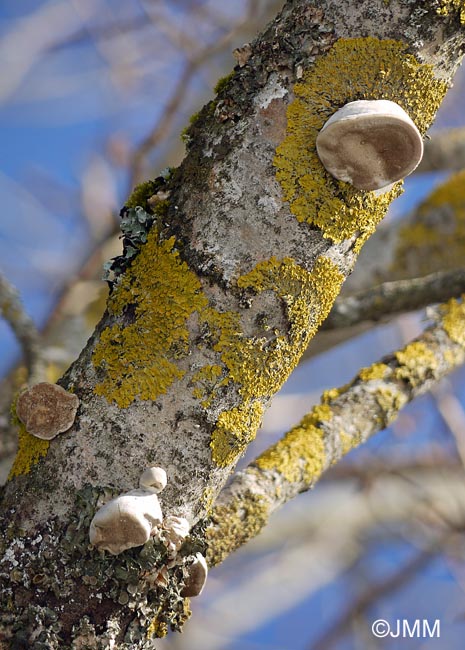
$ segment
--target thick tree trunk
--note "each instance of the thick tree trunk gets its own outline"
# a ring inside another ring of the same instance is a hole
[[[330,308],[359,251],[398,192],[399,186],[382,195],[359,191],[328,176],[315,153],[315,137],[327,119],[345,103],[360,99],[389,99],[403,106],[423,134],[432,120],[460,58],[464,35],[456,3],[397,1],[292,1],[251,46],[251,57],[218,87],[218,96],[197,115],[187,133],[190,142],[184,163],[165,180],[158,179],[133,195],[129,205],[145,208],[126,212],[126,257],[114,265],[118,273],[105,315],[81,355],[59,383],[81,399],[74,427],[48,444],[21,431],[19,452],[3,497],[5,534],[1,551],[3,647],[54,648],[153,648],[151,637],[163,634],[167,624],[180,628],[189,611],[180,593],[191,556],[205,548],[205,527],[211,507],[237,461],[257,431],[265,405],[287,378]],[[161,496],[163,514],[185,516],[194,530],[173,564],[158,539],[114,557],[89,547],[88,528],[93,514],[104,500],[138,486],[140,473],[151,464],[164,467],[169,484]],[[168,564],[166,579],[157,575]]]

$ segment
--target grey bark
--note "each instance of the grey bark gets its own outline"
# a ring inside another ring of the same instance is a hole
[[[59,648],[154,648],[148,632],[158,634],[167,623],[178,629],[187,616],[180,593],[185,575],[183,559],[169,569],[168,586],[157,582],[157,572],[169,562],[159,540],[115,557],[101,556],[88,545],[88,524],[100,500],[136,487],[140,473],[148,465],[161,465],[168,472],[168,486],[161,496],[164,514],[184,515],[195,528],[185,557],[205,548],[204,532],[208,508],[206,494],[213,500],[229,477],[233,463],[220,466],[212,460],[210,440],[220,414],[241,404],[238,384],[230,381],[217,399],[201,411],[189,385],[197,369],[218,360],[219,356],[195,317],[189,319],[189,352],[180,354],[179,366],[185,374],[154,400],[136,400],[124,409],[94,393],[101,378],[91,359],[104,331],[115,325],[127,327],[134,317],[130,306],[120,314],[107,312],[80,356],[59,383],[77,394],[82,404],[72,430],[54,440],[47,453],[27,476],[15,476],[4,489],[2,526],[6,532],[1,549],[2,608],[0,647]],[[411,0],[309,3],[303,0],[292,0],[252,45],[251,57],[220,92],[215,105],[206,106],[190,131],[192,140],[185,160],[171,178],[166,189],[170,192],[168,216],[158,219],[162,242],[175,235],[180,257],[200,279],[203,293],[217,311],[238,313],[248,340],[258,340],[264,332],[256,317],[266,312],[270,332],[288,329],[282,305],[270,291],[251,298],[238,291],[233,281],[273,255],[293,258],[301,268],[311,271],[317,258],[324,254],[346,278],[355,263],[354,237],[336,243],[324,237],[321,232],[298,222],[283,202],[273,166],[276,145],[283,139],[286,127],[285,114],[296,78],[338,39],[366,35],[407,42],[412,53],[433,66],[437,77],[449,81],[459,63],[464,31],[455,14],[439,18],[434,7],[425,10],[424,3]],[[256,399],[266,405],[268,395]],[[174,301],[178,287],[172,287]]]

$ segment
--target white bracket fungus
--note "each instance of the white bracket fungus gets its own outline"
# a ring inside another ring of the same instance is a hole
[[[337,179],[351,184],[358,189],[371,191],[386,187],[410,174],[420,162],[423,154],[423,144],[421,135],[414,123],[405,111],[394,102],[386,100],[352,101],[340,109],[329,118],[318,135],[316,141],[317,153],[326,170]]]
[[[107,503],[98,510],[91,521],[89,532],[90,542],[98,548],[106,550],[115,555],[127,549],[145,544],[156,532],[163,521],[163,516],[157,494],[167,485],[166,473],[161,467],[153,467],[144,471],[140,480],[141,487],[118,496]]]
[[[162,540],[169,552],[169,556],[173,558],[176,556],[177,552],[181,547],[190,530],[189,522],[185,518],[170,515],[164,520],[161,535]]]
[[[79,404],[79,400],[77,396],[64,390],[61,386],[47,382],[42,382],[32,386],[20,394],[16,403],[16,414],[29,433],[43,440],[50,440],[54,438],[60,433],[67,431],[73,425]]]

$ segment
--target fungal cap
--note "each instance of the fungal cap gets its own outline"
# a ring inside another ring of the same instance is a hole
[[[160,467],[150,467],[143,472],[141,476],[139,481],[140,487],[151,491],[155,493],[159,493],[166,487],[167,483],[167,477],[166,473],[164,469]]]
[[[188,568],[188,574],[185,585],[181,592],[181,596],[186,597],[194,597],[200,595],[205,585],[208,574],[208,567],[205,558],[201,553],[197,553],[193,563]]]
[[[91,521],[89,532],[90,543],[100,549],[108,550],[111,554],[116,555],[127,549],[145,544],[149,539],[156,526],[161,525],[163,518],[158,498],[155,493],[142,489],[137,489],[121,495],[110,501],[98,510]]]
[[[323,165],[330,174],[339,180],[348,182],[358,189],[371,191],[385,187],[405,177],[415,169],[421,160],[423,153],[422,137],[414,123],[405,111],[397,103],[387,100],[362,100],[348,103],[329,118],[318,135],[316,141],[318,155]]]
[[[44,440],[50,440],[71,427],[74,421],[79,404],[78,396],[68,392],[56,384],[42,382],[32,386],[19,395],[16,404],[16,414],[29,433]]]
[[[182,517],[171,515],[166,517],[163,523],[163,531],[162,538],[165,544],[170,551],[178,551],[182,545],[184,539],[188,536],[190,528],[188,520]]]

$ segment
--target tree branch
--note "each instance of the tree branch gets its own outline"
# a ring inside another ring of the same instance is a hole
[[[82,645],[91,637],[97,645],[145,650],[151,643],[146,639],[181,627],[188,614],[182,594],[185,575],[198,549],[204,551],[206,516],[238,460],[257,431],[265,407],[298,362],[308,342],[325,319],[360,250],[386,212],[399,187],[380,196],[334,180],[323,168],[316,152],[316,136],[340,105],[366,96],[394,100],[406,110],[422,134],[429,127],[459,61],[465,36],[457,11],[444,16],[418,0],[337,0],[323,0],[316,6],[304,0],[289,0],[276,18],[250,46],[250,57],[217,87],[217,97],[204,107],[190,126],[186,159],[171,175],[136,188],[124,213],[124,252],[113,264],[112,290],[106,312],[80,356],[59,383],[81,400],[74,426],[48,443],[21,431],[18,455],[4,493],[2,523],[9,532],[2,547],[0,623],[13,642],[65,650]],[[191,529],[187,554],[168,561],[160,538],[111,558],[89,547],[89,524],[103,499],[134,490],[146,465],[159,465],[167,470],[168,483],[161,496],[164,516],[186,517]],[[281,488],[281,501],[312,484],[330,461],[336,459],[360,438],[349,420],[343,437],[340,428],[326,439],[336,446],[328,450],[319,434],[311,444],[312,457],[291,480],[271,467],[279,451],[257,461],[256,471]],[[382,393],[371,392],[372,417],[388,420],[413,394],[418,368],[393,359],[381,381]],[[320,419],[333,409],[329,400],[308,424],[311,429],[326,430]],[[437,374],[453,364],[439,353],[440,341],[430,354],[438,354]],[[360,404],[359,416],[368,436],[379,423],[369,424]],[[254,503],[260,514],[263,496]],[[456,343],[456,354],[463,357],[463,348]],[[168,579],[156,581],[161,571]]]
[[[317,406],[277,443],[263,453],[243,471],[237,473],[228,487],[221,493],[213,513],[213,525],[209,530],[209,562],[217,565],[234,550],[259,533],[273,511],[300,493],[313,487],[324,472],[348,452],[391,423],[406,404],[435,385],[443,377],[465,361],[465,304],[453,300],[437,309],[438,322],[425,331],[423,335],[403,349],[360,371],[353,381],[345,387],[324,392],[321,404]]]
[[[29,383],[36,383],[44,379],[45,365],[41,348],[40,336],[31,318],[26,314],[20,300],[17,290],[8,281],[2,273],[0,273],[0,313],[9,324],[21,345],[25,361],[29,376]]]
[[[352,326],[362,322],[371,321],[379,321],[406,311],[412,311],[423,308],[434,303],[443,302],[451,298],[460,296],[465,290],[465,270],[455,270],[434,273],[420,278],[387,282],[351,296],[337,298],[329,315],[322,327],[323,330],[339,329]]]

